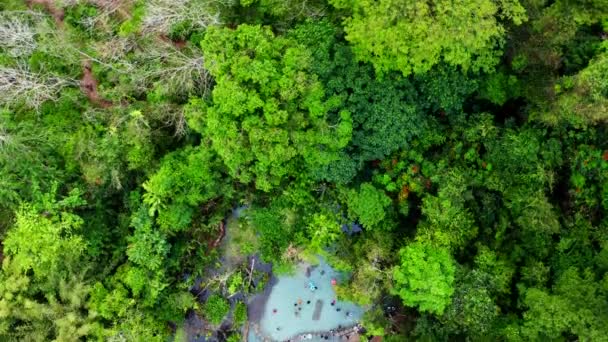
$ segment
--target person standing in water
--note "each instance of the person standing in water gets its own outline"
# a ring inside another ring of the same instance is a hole
[[[308,285],[310,290],[313,292],[317,289],[319,288],[311,281],[310,281]]]

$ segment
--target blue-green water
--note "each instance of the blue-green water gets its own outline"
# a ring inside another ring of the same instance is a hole
[[[328,332],[332,330],[354,326],[362,316],[364,310],[353,303],[338,301],[331,282],[332,278],[340,281],[340,275],[322,260],[321,263],[310,271],[308,278],[305,265],[301,265],[293,276],[279,276],[277,282],[272,288],[263,308],[260,308],[261,316],[257,325],[257,329],[250,329],[249,341],[253,342],[262,340],[256,336],[255,330],[268,339],[276,341],[286,341],[302,334]],[[311,281],[318,287],[314,292],[310,290],[309,285]],[[321,340],[317,335],[308,341]],[[330,304],[336,299],[335,306]],[[301,304],[297,303],[301,300]]]

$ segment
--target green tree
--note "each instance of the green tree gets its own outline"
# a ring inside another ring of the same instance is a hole
[[[15,225],[7,234],[4,243],[4,253],[13,257],[13,262],[25,272],[32,270],[35,278],[40,279],[47,278],[54,274],[65,274],[65,266],[85,259],[87,245],[82,235],[83,220],[68,209],[80,206],[85,202],[80,197],[79,189],[74,189],[69,196],[60,201],[54,201],[54,194],[45,194],[46,200],[40,204],[24,204],[17,210]]]
[[[286,220],[285,209],[277,206],[269,208],[263,208],[255,209],[251,214],[252,223],[256,230],[260,236],[260,250],[262,258],[268,262],[275,262],[279,263],[282,261],[283,253],[290,243],[293,237],[291,227]]]
[[[582,144],[577,144],[575,154],[571,161],[570,188],[576,204],[585,208],[591,211],[595,211],[601,208],[608,211],[608,159],[608,155],[600,148],[593,146]]]
[[[36,192],[40,191],[44,192],[50,190],[53,183],[61,181],[65,173],[59,165],[60,159],[54,150],[55,146],[52,132],[49,128],[42,126],[39,121],[25,117],[15,120],[14,113],[6,110],[0,110],[0,119],[2,147],[0,151],[0,201],[0,208],[12,213],[19,205],[19,201],[29,201],[33,200]],[[1,222],[0,226],[5,226],[7,222]],[[27,187],[23,186],[28,183]]]
[[[339,284],[336,288],[337,294],[342,298],[364,305],[370,305],[378,301],[390,288],[391,276],[391,265],[395,264],[396,256],[392,249],[396,246],[391,234],[386,234],[384,231],[372,230],[353,243],[347,239],[341,242],[347,245],[342,246],[341,250],[350,252],[348,258],[341,260],[348,267],[347,271],[352,275],[346,284]]]
[[[440,187],[437,196],[428,195],[423,199],[422,208],[422,212],[425,218],[419,225],[417,234],[419,239],[425,241],[431,241],[437,245],[455,249],[464,247],[466,243],[477,235],[478,229],[475,224],[474,217],[468,209],[466,203],[468,192],[467,188],[468,182],[466,174],[463,170],[455,168],[445,175],[438,177]]]
[[[608,52],[604,52],[590,61],[589,65],[574,76],[562,78],[555,86],[557,93],[557,100],[548,109],[548,111],[539,113],[540,119],[550,124],[555,125],[563,121],[571,123],[575,125],[583,125],[605,123],[608,119],[608,83],[603,76],[608,72]],[[604,44],[604,49],[608,48],[608,45]]]
[[[547,199],[545,195],[539,191],[535,193],[528,193],[528,191],[520,191],[512,190],[512,196],[508,197],[506,205],[511,211],[513,216],[515,217],[514,222],[521,228],[520,237],[522,241],[522,246],[526,248],[529,252],[534,253],[542,257],[546,256],[549,252],[550,246],[550,240],[553,235],[558,233],[560,229],[558,218],[552,205]]]
[[[306,48],[294,40],[274,35],[268,27],[241,25],[235,30],[210,28],[201,44],[210,71],[216,81],[211,103],[195,102],[190,111],[190,120],[192,127],[210,139],[212,147],[223,160],[231,175],[245,183],[254,181],[257,188],[267,191],[279,185],[283,179],[295,174],[298,167],[313,169],[337,159],[337,152],[349,142],[352,128],[350,114],[343,110],[335,122],[329,122],[326,118],[327,111],[340,103],[338,98],[326,98],[323,86],[311,71],[311,55]]]
[[[336,218],[329,214],[323,214],[319,213],[313,215],[307,228],[311,237],[309,247],[313,253],[318,253],[323,251],[328,246],[336,241],[342,233],[340,226]]]
[[[395,283],[394,292],[400,296],[406,306],[417,306],[420,311],[441,314],[451,302],[454,291],[455,263],[447,249],[435,246],[427,242],[414,242],[399,250],[400,264],[393,270],[393,279]]]
[[[492,285],[490,275],[476,270],[463,269],[456,273],[459,273],[455,280],[455,288],[451,303],[446,309],[442,318],[451,329],[453,334],[466,333],[467,336],[479,338],[487,337],[496,333],[495,325],[499,316],[499,307],[495,302],[492,295]]]
[[[406,76],[412,73],[424,73],[441,61],[467,69],[490,71],[499,60],[501,52],[497,49],[504,41],[504,27],[499,18],[505,18],[519,25],[526,19],[525,10],[517,1],[494,1],[488,0],[451,2],[447,1],[437,1],[427,2],[404,0],[359,1],[345,0],[330,0],[335,7],[348,10],[350,14],[344,21],[347,40],[352,44],[355,54],[359,60],[371,62],[379,73],[395,70],[401,71]]]
[[[239,0],[240,5],[247,9],[249,13],[236,13],[242,15],[235,18],[240,20],[247,19],[251,12],[256,13],[255,22],[270,22],[279,27],[283,27],[293,21],[300,20],[304,20],[324,13],[326,4],[320,0],[312,0],[305,3],[295,0]],[[270,15],[270,19],[265,17]]]
[[[222,297],[218,295],[213,295],[208,298],[203,308],[203,312],[205,316],[211,324],[217,325],[221,323],[230,310],[230,306],[227,300]]]
[[[243,302],[238,301],[240,302],[237,302],[234,308],[233,317],[233,322],[235,327],[239,327],[247,321],[247,305]]]
[[[582,125],[591,124],[605,120],[605,106],[597,95],[591,96],[594,87],[601,89],[601,78],[586,79],[588,75],[575,75],[588,66],[588,62],[601,51],[600,42],[595,39],[592,27],[599,27],[607,14],[606,0],[574,2],[560,0],[552,2],[538,1],[525,2],[526,9],[530,17],[530,25],[526,25],[512,34],[511,43],[516,54],[511,64],[514,70],[523,76],[522,93],[529,101],[532,106],[530,113],[532,118],[553,126],[566,122]],[[598,57],[598,65],[588,68],[592,75],[601,69],[601,57]],[[597,104],[596,110],[591,109],[591,103]]]
[[[558,338],[567,333],[572,333],[581,339],[596,340],[605,340],[605,327],[603,323],[606,319],[606,293],[603,285],[595,281],[594,276],[590,270],[586,270],[581,278],[579,271],[575,268],[569,268],[560,276],[551,293],[543,289],[531,288],[524,293],[523,302],[527,310],[524,314],[524,323],[521,332],[530,339],[547,338]]]
[[[190,225],[196,213],[198,207],[206,202],[222,197],[230,198],[230,188],[225,185],[220,167],[213,152],[204,146],[190,147],[165,155],[157,172],[150,177],[142,186],[146,191],[143,197],[143,202],[149,206],[149,214],[154,215],[158,213],[157,221],[162,230],[169,232],[184,230]]]
[[[429,117],[424,115],[419,104],[417,92],[412,83],[401,75],[396,73],[387,74],[383,79],[376,78],[372,67],[368,65],[357,63],[350,48],[342,44],[334,44],[333,49],[329,47],[326,55],[317,57],[316,63],[323,65],[328,64],[325,77],[328,93],[338,95],[343,101],[343,106],[351,113],[353,122],[353,132],[352,141],[347,149],[351,157],[357,161],[365,161],[383,158],[400,148],[405,148],[409,146],[412,140],[425,135],[432,126],[432,121]]]
[[[525,305],[530,308],[524,315],[524,319],[529,323],[524,325],[524,334],[533,339],[537,338],[559,338],[568,328],[574,318],[572,316],[572,309],[566,300],[557,296],[552,296],[541,290],[533,288],[526,291],[524,299]]]
[[[503,72],[498,72],[488,75],[484,80],[480,87],[480,97],[489,101],[497,105],[504,105],[507,100],[520,96],[521,92],[519,81],[516,76],[507,74]]]
[[[347,201],[349,217],[359,222],[367,229],[373,229],[379,227],[379,225],[385,218],[387,209],[391,204],[391,200],[383,191],[376,188],[370,183],[362,183],[358,191],[352,189],[347,192]]]
[[[84,338],[95,336],[102,329],[95,312],[88,310],[87,299],[90,288],[81,275],[73,273],[64,276],[57,274],[49,274],[46,279],[34,279],[24,274],[21,266],[8,256],[3,262],[2,270],[0,274],[0,339],[7,340],[19,340],[42,341],[46,340],[69,341],[79,341]]]
[[[37,201],[23,204],[16,211],[14,225],[7,233],[3,243],[5,256],[0,274],[0,339],[15,340],[50,340],[75,341],[92,335],[101,327],[93,311],[89,311],[86,302],[90,287],[87,278],[91,260],[87,255],[87,242],[83,235],[84,220],[74,212],[86,204],[79,189],[75,188],[66,196],[61,199],[56,198],[58,190],[56,183],[49,193],[35,193]]]
[[[434,112],[444,112],[448,114],[459,114],[462,112],[464,103],[468,97],[476,91],[479,86],[479,82],[468,74],[456,67],[450,66],[442,63],[437,65],[426,73],[416,75],[414,79],[416,87],[419,93],[417,100],[422,108],[429,109]]]
[[[132,290],[133,296],[140,299],[140,304],[144,307],[152,307],[163,294],[163,290],[168,286],[168,280],[166,274],[168,256],[170,248],[165,235],[154,226],[151,218],[147,215],[145,207],[142,206],[139,210],[133,213],[132,217],[131,224],[134,229],[133,234],[127,238],[129,243],[126,253],[128,257],[129,263],[122,265],[116,272],[116,278]]]

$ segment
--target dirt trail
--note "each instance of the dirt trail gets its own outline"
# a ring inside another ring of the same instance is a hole
[[[86,60],[82,63],[83,75],[80,84],[81,91],[86,95],[90,102],[103,108],[108,108],[112,106],[112,102],[100,97],[97,90],[98,83],[92,72],[91,60]],[[56,22],[59,29],[63,29],[63,22],[65,17],[65,13],[63,9],[56,7],[54,0],[25,0],[26,5],[30,8],[36,5],[41,5],[52,15]],[[111,2],[109,0],[108,6]]]
[[[91,103],[103,108],[109,108],[115,104],[111,101],[101,98],[97,90],[98,82],[93,73],[90,59],[86,60],[82,63],[83,71],[83,75],[80,82],[81,91],[85,94]],[[40,5],[44,7],[47,12],[54,18],[59,29],[63,29],[64,25],[65,12],[62,8],[58,8],[55,4],[54,0],[24,0],[27,6],[31,8],[36,5]],[[121,18],[127,18],[131,16],[121,6],[120,0],[97,0],[96,5],[112,12],[116,12]],[[175,41],[164,35],[158,37],[165,42],[173,44],[175,48],[180,49],[184,48],[188,42],[181,40]],[[213,243],[210,247],[215,248],[218,246],[225,234],[223,221],[220,227],[220,235]]]
[[[92,72],[91,60],[87,60],[83,62],[83,76],[80,85],[83,92],[92,103],[99,106],[103,108],[110,108],[113,104],[112,102],[107,100],[100,97],[97,90],[97,85],[98,83]]]
[[[158,37],[164,42],[172,44],[175,48],[180,49],[184,48],[187,44],[187,41],[183,40],[173,40],[167,36],[162,34],[161,33]]]
[[[225,235],[225,226],[224,221],[221,221],[219,227],[220,231],[218,236],[214,242],[212,243],[210,247],[213,249],[218,247],[221,242],[221,241]]]
[[[63,27],[63,23],[65,15],[64,10],[55,6],[54,0],[25,0],[26,5],[30,8],[36,5],[41,5],[52,15],[56,22],[59,27]]]

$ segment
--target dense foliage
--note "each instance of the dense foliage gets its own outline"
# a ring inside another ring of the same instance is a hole
[[[264,281],[252,283],[253,269],[245,257],[256,254],[280,272],[288,272],[295,263],[321,254],[336,268],[350,272],[350,280],[337,286],[338,296],[367,306],[363,323],[370,335],[384,335],[388,341],[424,340],[603,341],[608,339],[608,4],[606,0],[565,1],[495,0],[422,1],[414,0],[199,0],[35,1],[5,0],[0,9],[0,341],[84,340],[159,341],[185,338],[184,321],[194,315],[205,320],[211,330],[234,323],[221,339],[239,341],[238,327],[247,320],[246,304],[233,295],[261,290]],[[232,208],[246,206],[244,219],[232,225],[225,258],[217,258]]]

